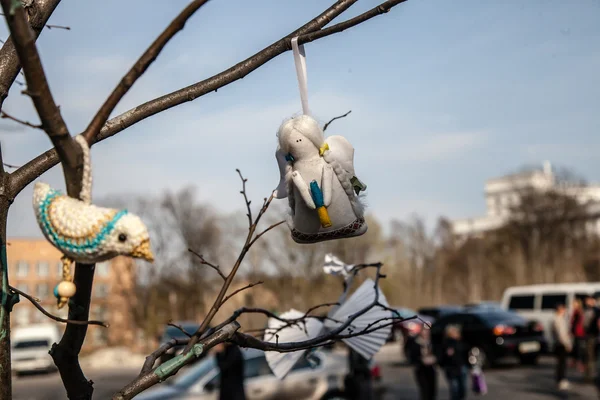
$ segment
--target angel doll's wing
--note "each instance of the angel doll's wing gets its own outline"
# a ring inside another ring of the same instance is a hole
[[[342,335],[346,335],[366,331],[370,332],[360,335],[343,339],[347,345],[367,359],[371,359],[385,343],[391,332],[392,312],[383,308],[376,304],[367,311],[352,321],[350,325],[341,332]],[[335,329],[347,321],[350,316],[373,304],[376,295],[378,295],[378,303],[386,307],[389,306],[383,292],[377,287],[372,279],[367,279],[350,297],[349,299],[331,313],[325,323],[325,327],[330,330]]]
[[[334,135],[327,138],[326,142],[329,148],[329,154],[331,158],[338,162],[343,169],[351,176],[354,176],[355,172],[354,169],[354,148],[346,138],[342,136],[338,135]]]
[[[327,157],[329,162],[337,163],[341,167],[343,171],[336,171],[336,173],[341,182],[349,181],[357,196],[361,191],[365,191],[367,187],[364,183],[359,180],[354,169],[354,148],[345,137],[339,135],[335,135],[327,138],[326,140],[329,150]]]
[[[268,319],[268,328],[265,330],[264,341],[274,343],[300,342],[315,338],[321,333],[324,324],[319,320],[312,317],[307,317],[303,321],[285,326],[289,323],[273,318]],[[265,356],[268,364],[275,376],[279,379],[283,379],[303,355],[305,354],[306,350],[298,350],[298,351],[282,353],[274,351],[266,351]],[[280,315],[280,319],[286,319],[290,320],[303,318],[305,314],[299,311],[293,309]]]
[[[280,180],[278,185],[274,192],[274,197],[280,199],[286,198],[288,195],[287,185],[286,178],[287,160],[285,155],[279,146],[278,146],[275,154],[279,168],[280,174]]]

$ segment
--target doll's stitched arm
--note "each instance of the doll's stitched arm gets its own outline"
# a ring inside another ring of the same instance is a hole
[[[313,200],[308,186],[298,171],[294,171],[292,174],[293,181],[298,190],[307,206],[311,209],[316,209],[316,206]]]
[[[323,194],[324,202],[325,207],[329,207],[331,203],[332,199],[333,183],[332,185],[333,179],[333,169],[329,164],[325,163],[323,169],[322,177],[322,181],[321,185]]]

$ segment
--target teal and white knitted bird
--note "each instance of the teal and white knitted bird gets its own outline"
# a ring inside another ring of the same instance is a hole
[[[75,140],[80,144],[84,152],[84,165],[82,189],[79,200],[65,195],[42,182],[35,182],[33,194],[33,206],[38,224],[47,240],[64,254],[63,261],[63,281],[55,289],[55,295],[58,299],[59,309],[66,304],[67,299],[76,293],[70,272],[70,267],[73,261],[85,264],[91,264],[108,260],[119,255],[123,255],[146,260],[152,262],[154,258],[150,246],[150,240],[147,228],[139,217],[124,210],[97,207],[91,203],[91,170],[88,143],[82,136],[76,136]]]

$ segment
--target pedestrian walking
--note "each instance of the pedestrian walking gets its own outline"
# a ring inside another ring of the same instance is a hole
[[[584,325],[584,310],[582,301],[579,299],[575,299],[573,305],[573,310],[570,323],[571,329],[571,334],[573,338],[573,348],[570,354],[573,364],[582,374],[585,370],[584,365],[587,359],[586,332]]]
[[[353,400],[373,400],[373,395],[372,378],[371,374],[370,361],[351,348],[349,348],[349,373],[345,379],[345,390],[349,398]]]
[[[559,390],[567,390],[569,386],[569,382],[566,378],[567,355],[572,351],[572,342],[569,333],[569,328],[566,313],[566,309],[564,304],[560,304],[556,306],[556,310],[553,322],[553,331],[555,347],[555,353],[557,358],[556,375],[556,381]]]
[[[244,388],[244,358],[239,346],[229,342],[224,342],[219,345],[217,349],[216,358],[217,363],[220,373],[220,377],[219,400],[246,400]]]
[[[430,329],[423,328],[414,340],[409,343],[408,348],[410,355],[410,359],[414,367],[415,378],[418,386],[421,400],[435,400],[437,396],[437,373],[435,365],[437,360],[434,354],[431,339]]]
[[[439,359],[439,364],[444,370],[448,383],[450,391],[450,396],[451,400],[462,400],[466,399],[467,393],[467,382],[469,361],[468,349],[462,340],[460,327],[456,325],[447,325],[446,332],[442,348],[442,353]]]
[[[596,348],[600,332],[598,324],[600,316],[600,313],[595,298],[589,295],[586,299],[586,308],[584,312],[584,326],[586,335],[585,338],[585,355],[584,364],[585,362],[584,376],[586,381],[591,382],[595,374],[596,354]]]

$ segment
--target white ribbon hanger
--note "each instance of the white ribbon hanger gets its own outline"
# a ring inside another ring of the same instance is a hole
[[[307,76],[306,57],[305,52],[304,45],[298,45],[298,37],[294,37],[291,41],[295,64],[300,92],[301,99],[303,112],[304,115],[310,115],[308,104]]]

